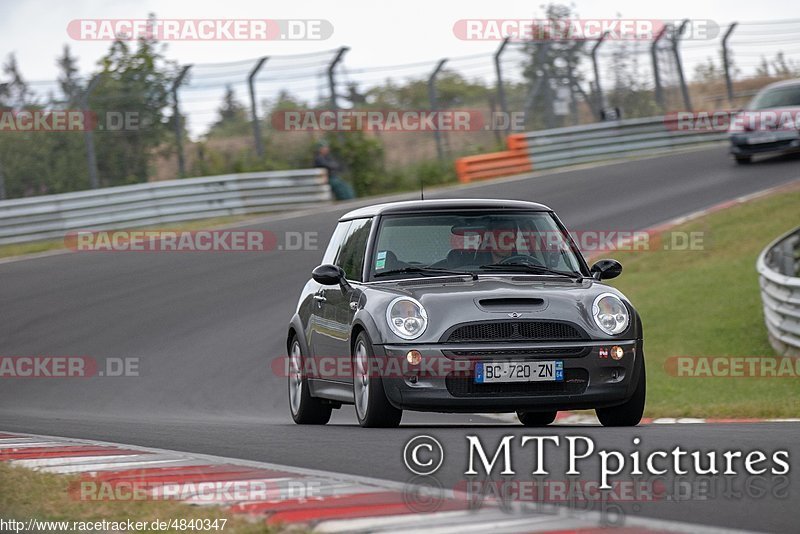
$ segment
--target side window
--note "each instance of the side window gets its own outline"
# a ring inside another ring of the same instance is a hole
[[[344,237],[351,224],[351,221],[347,221],[338,223],[330,240],[327,248],[324,254],[321,264],[333,264],[339,252]]]
[[[361,281],[362,277],[366,247],[372,223],[372,218],[353,220],[348,232],[343,241],[339,255],[336,261],[336,265],[342,268],[345,272],[348,279],[355,281]]]

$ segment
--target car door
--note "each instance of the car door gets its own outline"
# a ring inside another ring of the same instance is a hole
[[[335,264],[343,269],[348,283],[346,287],[336,286],[327,286],[322,289],[324,314],[325,323],[328,328],[325,343],[326,356],[332,356],[344,359],[349,362],[350,354],[350,333],[357,304],[362,292],[361,287],[363,269],[367,243],[372,224],[372,218],[354,219],[343,239]],[[340,378],[344,381],[351,381],[349,374]]]
[[[314,287],[312,291],[308,325],[308,340],[311,356],[318,357],[332,356],[329,352],[330,344],[327,340],[331,334],[325,315],[327,311],[325,304],[326,297],[324,293],[327,287],[310,280]],[[339,222],[330,240],[321,264],[334,264],[338,255],[343,241],[351,225],[351,221]]]

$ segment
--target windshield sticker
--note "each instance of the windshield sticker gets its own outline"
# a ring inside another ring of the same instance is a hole
[[[379,251],[377,254],[376,262],[375,267],[377,269],[383,269],[385,266],[387,251]]]

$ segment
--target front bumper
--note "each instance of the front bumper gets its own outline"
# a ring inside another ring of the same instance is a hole
[[[395,376],[382,379],[388,400],[397,408],[421,411],[454,412],[505,412],[519,410],[558,410],[595,408],[621,404],[633,395],[643,356],[642,340],[614,341],[589,341],[554,343],[437,344],[423,345],[378,345],[374,347],[375,354],[384,358],[388,364],[403,368],[403,377]],[[564,380],[559,382],[530,382],[474,384],[474,366],[477,361],[533,361],[538,360],[563,360]],[[406,354],[413,349],[422,353],[423,363],[418,366],[407,365]],[[608,354],[613,346],[623,347],[624,354],[620,360],[615,360]],[[601,355],[601,349],[606,349],[606,356]]]
[[[739,133],[730,135],[730,154],[737,156],[747,156],[770,153],[782,153],[800,150],[800,134],[791,131],[763,132],[758,131],[754,132]]]

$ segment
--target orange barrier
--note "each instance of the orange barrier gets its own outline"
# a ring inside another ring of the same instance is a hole
[[[512,134],[507,137],[507,144],[510,150],[505,151],[458,158],[455,163],[456,174],[460,182],[465,183],[480,180],[496,178],[529,172],[533,170],[533,165],[530,157],[525,149],[524,140],[520,134]]]
[[[527,142],[526,137],[524,133],[509,134],[506,139],[506,144],[509,150],[523,150],[527,149]]]

